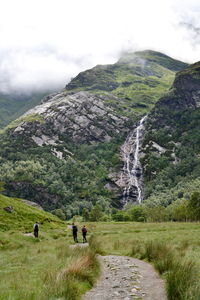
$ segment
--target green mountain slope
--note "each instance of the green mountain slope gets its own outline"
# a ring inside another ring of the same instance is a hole
[[[123,167],[123,163],[120,156],[120,148],[129,133],[136,126],[136,122],[143,115],[148,112],[161,95],[165,93],[170,85],[175,75],[175,71],[187,65],[156,52],[147,51],[134,54],[124,55],[119,62],[113,65],[97,67],[79,74],[67,87],[63,92],[45,97],[41,104],[28,111],[23,117],[10,124],[0,134],[0,141],[2,146],[0,150],[0,181],[4,182],[6,195],[27,199],[37,202],[45,209],[50,211],[61,208],[67,219],[76,214],[82,214],[84,209],[90,210],[98,203],[104,211],[110,211],[113,206],[120,207],[123,192],[123,188],[117,185],[112,179],[115,174],[120,172]],[[107,88],[110,80],[116,85],[111,87]],[[129,79],[130,84],[126,84]]]
[[[146,197],[153,196],[159,203],[159,199],[166,205],[179,198],[183,198],[187,199],[194,190],[199,190],[200,172],[200,137],[199,133],[200,129],[200,86],[199,82],[200,76],[200,62],[193,65],[178,73],[169,94],[160,99],[153,110],[150,114],[146,129],[146,134],[143,143],[144,150],[143,163],[145,167],[146,189]]]
[[[23,202],[23,200],[15,198],[7,197],[0,194],[0,231],[15,230],[25,231],[30,230],[32,231],[33,225],[37,220],[41,224],[43,228],[50,228],[50,227],[54,228],[60,224],[64,223],[59,219],[51,214],[39,209],[33,207]],[[4,208],[9,206],[13,206],[13,211],[10,213],[4,210]]]
[[[99,65],[89,70],[79,73],[66,87],[66,91],[77,91],[84,90],[96,93],[102,93],[108,96],[107,102],[118,110],[119,113],[129,117],[133,117],[138,114],[143,114],[149,111],[155,103],[170,87],[174,79],[174,73],[185,68],[188,66],[188,65],[163,54],[155,51],[146,50],[146,51],[131,53],[127,53],[122,56],[118,62],[112,65]],[[121,99],[119,100],[109,99],[109,92]]]

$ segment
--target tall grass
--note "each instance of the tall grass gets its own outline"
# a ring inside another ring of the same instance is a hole
[[[194,262],[188,261],[181,261],[180,257],[179,259],[177,258],[172,266],[172,267],[166,275],[167,286],[167,290],[168,298],[171,300],[180,299],[184,299],[184,300],[188,298],[188,291],[192,292],[193,296],[194,297],[195,297],[196,289],[196,282],[197,274]]]
[[[92,249],[88,247],[77,247],[73,248],[69,246],[67,240],[62,238],[56,240],[52,239],[46,240],[36,243],[30,238],[29,244],[23,247],[12,250],[7,249],[0,252],[1,259],[0,262],[0,300],[14,299],[39,300],[55,299],[78,300],[82,294],[92,287],[99,273],[99,263],[96,257],[96,252]]]
[[[99,238],[97,238],[97,236],[93,234],[92,234],[89,239],[89,245],[90,247],[95,253],[103,255],[104,253],[105,255],[105,252],[102,247],[102,244]]]
[[[95,254],[91,249],[78,247],[72,251],[66,252],[66,263],[64,267],[59,270],[52,269],[52,271],[48,271],[45,275],[44,279],[45,287],[44,292],[42,295],[44,299],[51,299],[52,297],[65,299],[70,300],[76,300],[80,298],[81,294],[93,285],[99,272],[99,264]],[[59,257],[63,256],[64,252],[62,252],[62,256],[58,255]]]
[[[197,287],[197,280],[198,276],[197,269],[194,262],[190,260],[185,260],[184,257],[179,255],[180,254],[174,246],[168,243],[159,241],[147,241],[144,245],[137,248],[137,250],[141,259],[145,259],[148,261],[153,263],[157,271],[161,274],[163,274],[166,280],[166,286],[168,298],[170,300],[187,300],[190,294],[197,300],[199,296],[199,290],[195,287]],[[130,255],[135,257],[136,251],[135,244],[130,254]],[[183,250],[184,244],[182,244],[181,250]],[[185,243],[185,248],[189,244]]]

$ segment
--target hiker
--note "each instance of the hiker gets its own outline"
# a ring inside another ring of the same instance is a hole
[[[86,234],[87,236],[87,230],[85,226],[85,224],[82,228],[83,244],[84,243],[86,242],[87,244]]]
[[[35,238],[38,238],[39,226],[38,222],[36,222],[33,227],[34,229],[34,234]]]
[[[78,242],[77,235],[78,230],[77,226],[73,223],[72,224],[72,230],[74,241],[75,242],[79,243]]]

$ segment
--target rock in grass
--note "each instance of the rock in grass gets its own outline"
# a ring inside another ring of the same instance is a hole
[[[6,212],[11,213],[13,212],[14,208],[12,206],[8,206],[3,208]]]

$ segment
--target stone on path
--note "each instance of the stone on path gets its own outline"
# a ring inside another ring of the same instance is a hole
[[[114,256],[110,255],[108,256],[99,256],[101,261],[102,269],[102,274],[95,287],[88,292],[83,296],[82,300],[131,300],[135,299],[140,300],[167,300],[163,282],[150,264],[144,262],[137,259],[123,256]]]

